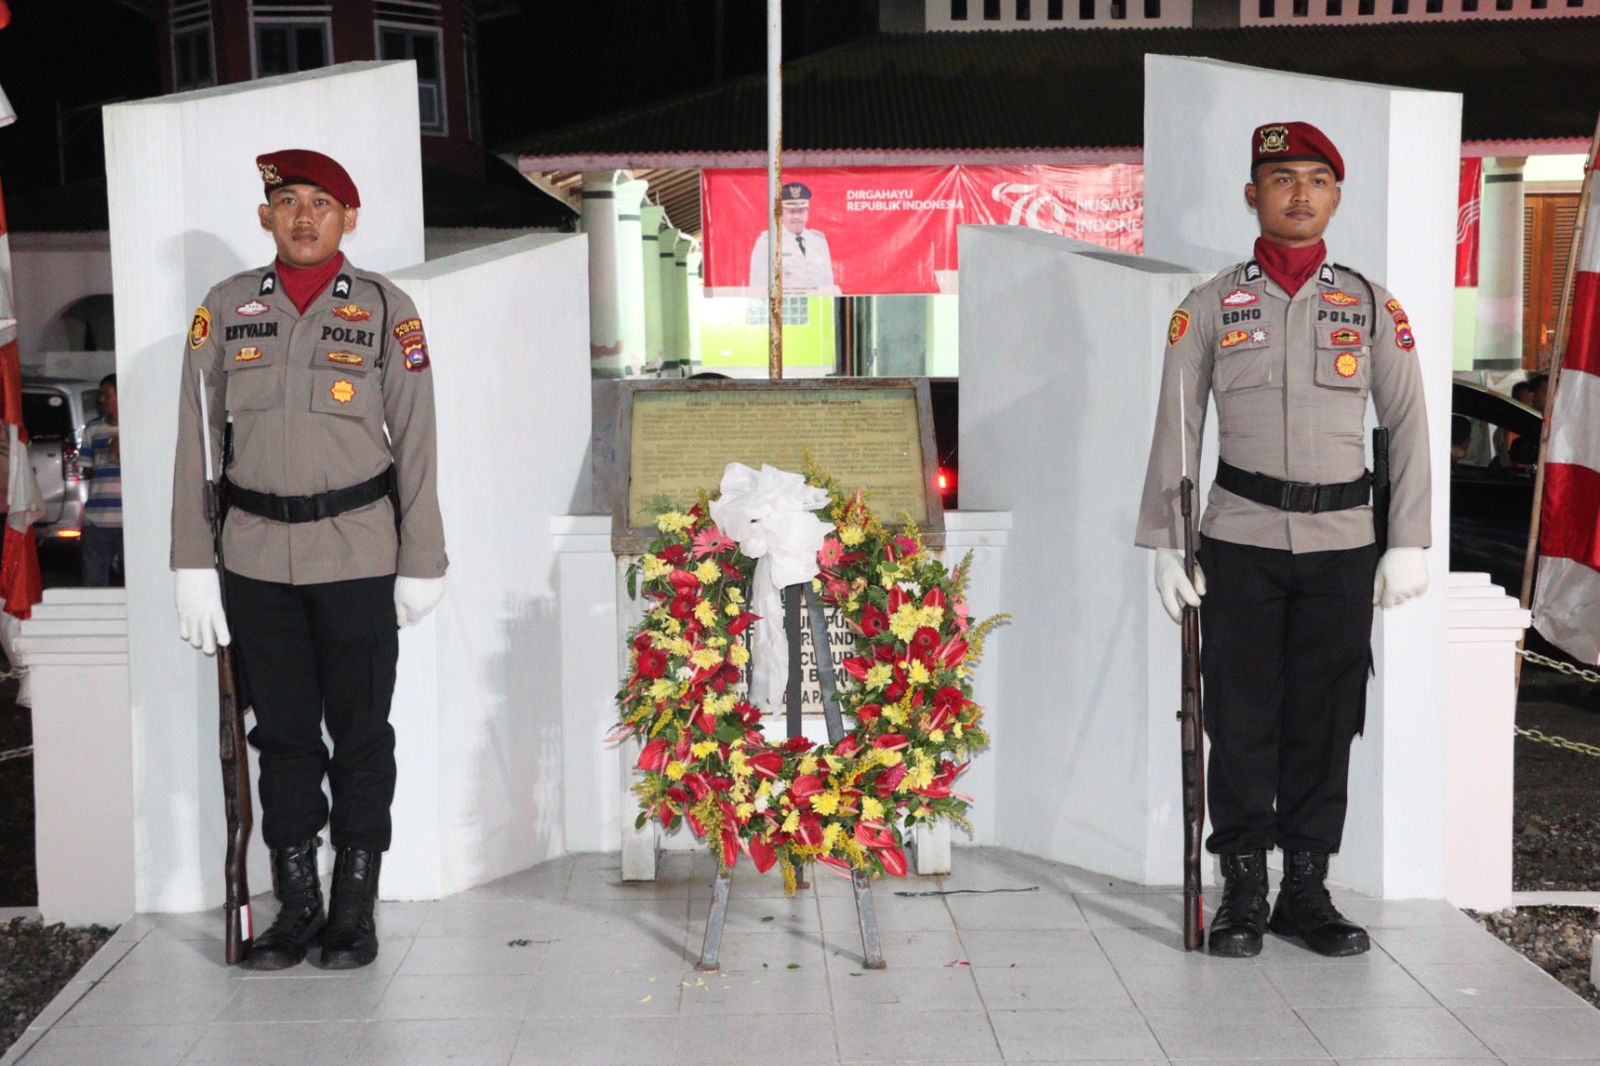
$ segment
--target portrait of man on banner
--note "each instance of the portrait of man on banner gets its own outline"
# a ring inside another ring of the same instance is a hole
[[[791,181],[781,187],[782,209],[780,236],[782,247],[782,285],[784,294],[798,296],[837,295],[840,291],[835,281],[831,254],[826,237],[819,231],[809,227],[812,190],[803,182]],[[753,294],[767,290],[770,253],[769,233],[763,228],[751,248],[748,286]]]

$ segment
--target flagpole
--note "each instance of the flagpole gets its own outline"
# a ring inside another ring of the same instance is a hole
[[[768,105],[767,111],[768,149],[769,264],[768,268],[769,336],[769,379],[778,380],[783,378],[782,328],[782,256],[780,219],[781,209],[780,190],[782,143],[782,0],[767,0],[767,71]]]
[[[1535,566],[1541,525],[1547,454],[1555,400],[1566,353],[1572,297],[1586,227],[1598,153],[1600,153],[1600,120],[1597,120],[1585,166],[1585,172],[1569,255],[1569,260],[1558,315],[1556,334],[1556,350],[1551,359],[1535,478],[1532,506],[1519,601],[1524,610],[1531,607]],[[1516,681],[1519,686],[1523,660],[1520,653],[1516,663]],[[1518,652],[1522,651],[1526,641],[1526,633],[1518,643]]]

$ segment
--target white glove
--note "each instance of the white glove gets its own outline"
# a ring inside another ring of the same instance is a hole
[[[1424,549],[1417,547],[1399,547],[1386,550],[1379,561],[1374,582],[1373,604],[1385,608],[1390,608],[1427,591],[1429,576]]]
[[[231,636],[223,606],[219,577],[215,569],[187,568],[175,571],[175,594],[179,624],[179,637],[209,655],[214,654],[218,645],[226,646],[231,643]]]
[[[1183,605],[1198,607],[1206,591],[1205,575],[1197,562],[1195,567],[1193,584],[1189,580],[1184,561],[1184,552],[1174,549],[1156,549],[1155,572],[1156,587],[1166,611],[1174,622],[1182,622]]]
[[[417,578],[401,576],[396,579],[394,591],[397,625],[404,627],[416,624],[436,607],[444,593],[444,578]]]

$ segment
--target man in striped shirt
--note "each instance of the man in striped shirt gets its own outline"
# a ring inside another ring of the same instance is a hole
[[[81,545],[81,565],[84,584],[88,586],[110,586],[114,562],[120,564],[123,548],[123,528],[120,479],[120,452],[116,374],[105,376],[100,384],[99,397],[102,417],[86,426],[80,455],[88,468],[89,494],[84,512]]]

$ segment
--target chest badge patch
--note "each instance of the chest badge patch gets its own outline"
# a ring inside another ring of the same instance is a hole
[[[328,362],[358,367],[365,365],[365,358],[362,354],[345,351],[329,351],[326,357]]]
[[[1189,313],[1184,310],[1180,309],[1175,311],[1170,321],[1167,334],[1169,347],[1175,345],[1186,335],[1191,321]]]
[[[348,380],[341,379],[334,382],[330,387],[330,395],[337,403],[344,405],[349,403],[354,399],[356,392],[354,385]]]
[[[209,337],[211,330],[211,317],[208,309],[201,305],[195,311],[189,332],[189,344],[192,349],[197,349],[203,345]]]
[[[271,310],[270,306],[258,300],[254,299],[235,308],[235,313],[242,316],[255,316],[266,313]]]
[[[1355,295],[1339,291],[1330,291],[1321,293],[1322,301],[1332,306],[1345,307],[1359,303],[1359,298]]]
[[[263,356],[262,350],[258,347],[248,346],[240,349],[234,354],[233,361],[236,363],[250,363],[260,360]]]
[[[1257,328],[1250,331],[1250,340],[1254,343],[1258,344],[1266,341],[1268,337],[1267,332],[1263,329]]]
[[[1220,347],[1226,349],[1231,348],[1255,339],[1252,333],[1241,330],[1230,330],[1220,339]],[[1262,340],[1265,336],[1264,331],[1255,331],[1262,332]]]
[[[1358,357],[1352,352],[1344,352],[1337,357],[1334,364],[1335,371],[1342,377],[1349,378],[1355,375],[1359,367]]]
[[[1396,340],[1398,344],[1402,349],[1409,350],[1413,349],[1415,345],[1414,335],[1408,322],[1397,327],[1396,336]]]
[[[332,314],[343,320],[353,322],[369,320],[372,316],[372,312],[352,303],[332,308]]]
[[[1330,336],[1330,343],[1336,346],[1358,346],[1361,342],[1361,335],[1359,331],[1347,327],[1334,330]]]
[[[1237,289],[1221,297],[1221,304],[1226,307],[1236,307],[1245,306],[1256,303],[1258,299],[1258,294],[1242,289]]]

